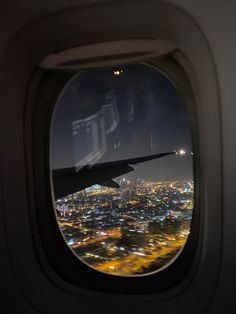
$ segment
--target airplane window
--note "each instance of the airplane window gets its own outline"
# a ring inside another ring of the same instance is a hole
[[[146,64],[136,64],[120,67],[82,71],[76,74],[66,85],[58,98],[52,119],[50,147],[50,158],[55,214],[62,235],[69,248],[81,261],[97,271],[118,276],[142,276],[164,269],[178,257],[186,242],[190,232],[194,198],[193,167],[193,156],[191,138],[191,126],[183,99],[170,79],[158,69]]]

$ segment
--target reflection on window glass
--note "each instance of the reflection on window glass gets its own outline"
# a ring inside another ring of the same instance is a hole
[[[170,80],[162,73],[155,68],[141,64],[112,69],[91,70],[78,73],[70,81],[61,93],[56,105],[52,121],[50,152],[55,210],[59,227],[67,244],[75,255],[83,262],[94,269],[110,274],[124,276],[145,275],[164,268],[173,262],[184,246],[190,232],[194,196],[191,136],[190,125],[183,100]]]

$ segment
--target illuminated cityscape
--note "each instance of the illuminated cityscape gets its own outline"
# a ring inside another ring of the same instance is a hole
[[[152,66],[144,64],[131,64],[117,68],[103,68],[80,72],[75,75],[63,91],[58,99],[53,118],[51,137],[51,152],[50,159],[57,220],[63,237],[73,253],[83,262],[94,269],[105,273],[122,276],[134,276],[148,274],[168,266],[177,256],[185,245],[190,231],[194,199],[193,172],[193,156],[190,121],[183,98],[167,75]]]
[[[140,179],[130,180],[123,177],[116,180],[121,188],[112,188],[95,185],[56,201],[56,208],[58,223],[68,245],[75,254],[84,262],[93,268],[106,273],[125,276],[146,274],[161,269],[166,266],[176,257],[183,247],[189,234],[191,222],[194,198],[194,189],[193,182],[189,180],[184,180],[164,182],[151,182]]]

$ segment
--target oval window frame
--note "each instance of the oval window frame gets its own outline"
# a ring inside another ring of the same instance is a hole
[[[33,127],[34,135],[33,155],[37,157],[35,164],[35,174],[41,176],[36,185],[37,207],[37,223],[43,249],[51,266],[61,278],[71,284],[80,288],[89,289],[102,292],[122,293],[147,293],[164,291],[180,283],[189,273],[193,275],[196,268],[195,257],[199,252],[197,248],[201,242],[201,238],[199,234],[200,220],[200,188],[195,189],[194,207],[191,231],[188,240],[182,252],[177,260],[165,270],[149,276],[128,277],[114,276],[104,273],[100,274],[83,263],[78,263],[78,258],[73,255],[62,237],[55,218],[54,209],[51,196],[51,181],[49,165],[49,132],[51,125],[51,118],[57,98],[64,86],[75,74],[74,72],[45,70],[39,69],[38,72],[37,91],[35,97],[35,107]],[[177,52],[169,56],[148,60],[146,63],[155,67],[164,72],[173,82],[185,100],[186,105],[190,108],[192,112],[194,136],[193,137],[193,150],[198,152],[198,128],[196,116],[197,115],[191,82],[183,67],[180,65],[186,61],[182,54]],[[200,172],[198,156],[194,158],[194,180],[195,188],[200,179]],[[45,231],[41,227],[46,224],[52,226]],[[103,284],[102,288],[98,283],[102,280]],[[184,58],[178,63],[178,58]],[[50,95],[47,94],[50,89]]]
[[[144,65],[149,67],[155,70],[165,77],[171,84],[175,90],[179,93],[179,97],[183,99],[184,110],[190,119],[189,105],[185,101],[185,97],[189,93],[189,98],[191,98],[189,91],[190,91],[190,86],[186,86],[186,77],[180,69],[180,68],[173,58],[168,57],[168,61],[166,62],[167,58],[150,60],[149,62],[143,62],[133,63],[136,65]],[[161,272],[172,265],[178,259],[185,247],[188,241],[189,235],[188,235],[185,243],[179,250],[176,255],[165,264],[159,268],[146,273],[134,274],[115,274],[104,271],[97,269],[85,261],[70,247],[58,223],[56,207],[55,205],[53,206],[58,228],[65,243],[76,258],[82,263],[93,270],[109,276],[114,276],[126,278],[142,277],[147,276],[151,276],[157,273]],[[84,68],[82,67],[80,72],[75,72],[74,74],[68,81],[59,93],[57,100],[54,106],[53,112],[51,116],[50,141],[49,147],[50,146],[49,150],[51,153],[51,141],[53,125],[54,117],[56,113],[57,107],[63,94],[71,84],[78,76],[84,72]],[[56,201],[54,194],[54,186],[52,172],[51,162],[50,161],[51,177],[50,175],[51,185],[51,195],[54,205]],[[111,68],[111,72],[117,67],[113,67],[89,68],[89,70],[95,70]],[[194,205],[192,211],[192,216],[189,230],[191,235],[192,226],[192,222],[194,214],[195,208],[195,204]],[[181,80],[182,84],[178,88],[174,79],[176,76]],[[193,176],[194,186],[195,187],[195,182],[194,159],[192,165],[192,170]],[[191,143],[193,149],[194,140],[192,134],[192,129],[188,131],[191,131]],[[193,189],[193,203],[195,203],[195,188]],[[168,76],[174,72],[174,78]],[[191,119],[190,125],[192,126],[193,122]],[[167,68],[169,73],[166,72]]]

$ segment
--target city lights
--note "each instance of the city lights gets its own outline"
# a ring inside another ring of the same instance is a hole
[[[128,275],[145,274],[154,269],[158,270],[174,258],[185,243],[190,232],[193,204],[193,181],[147,182],[142,179],[132,180],[122,177],[117,183],[121,184],[121,189],[97,186],[75,193],[57,201],[56,206],[59,225],[68,245],[81,260],[96,270],[115,275]]]

